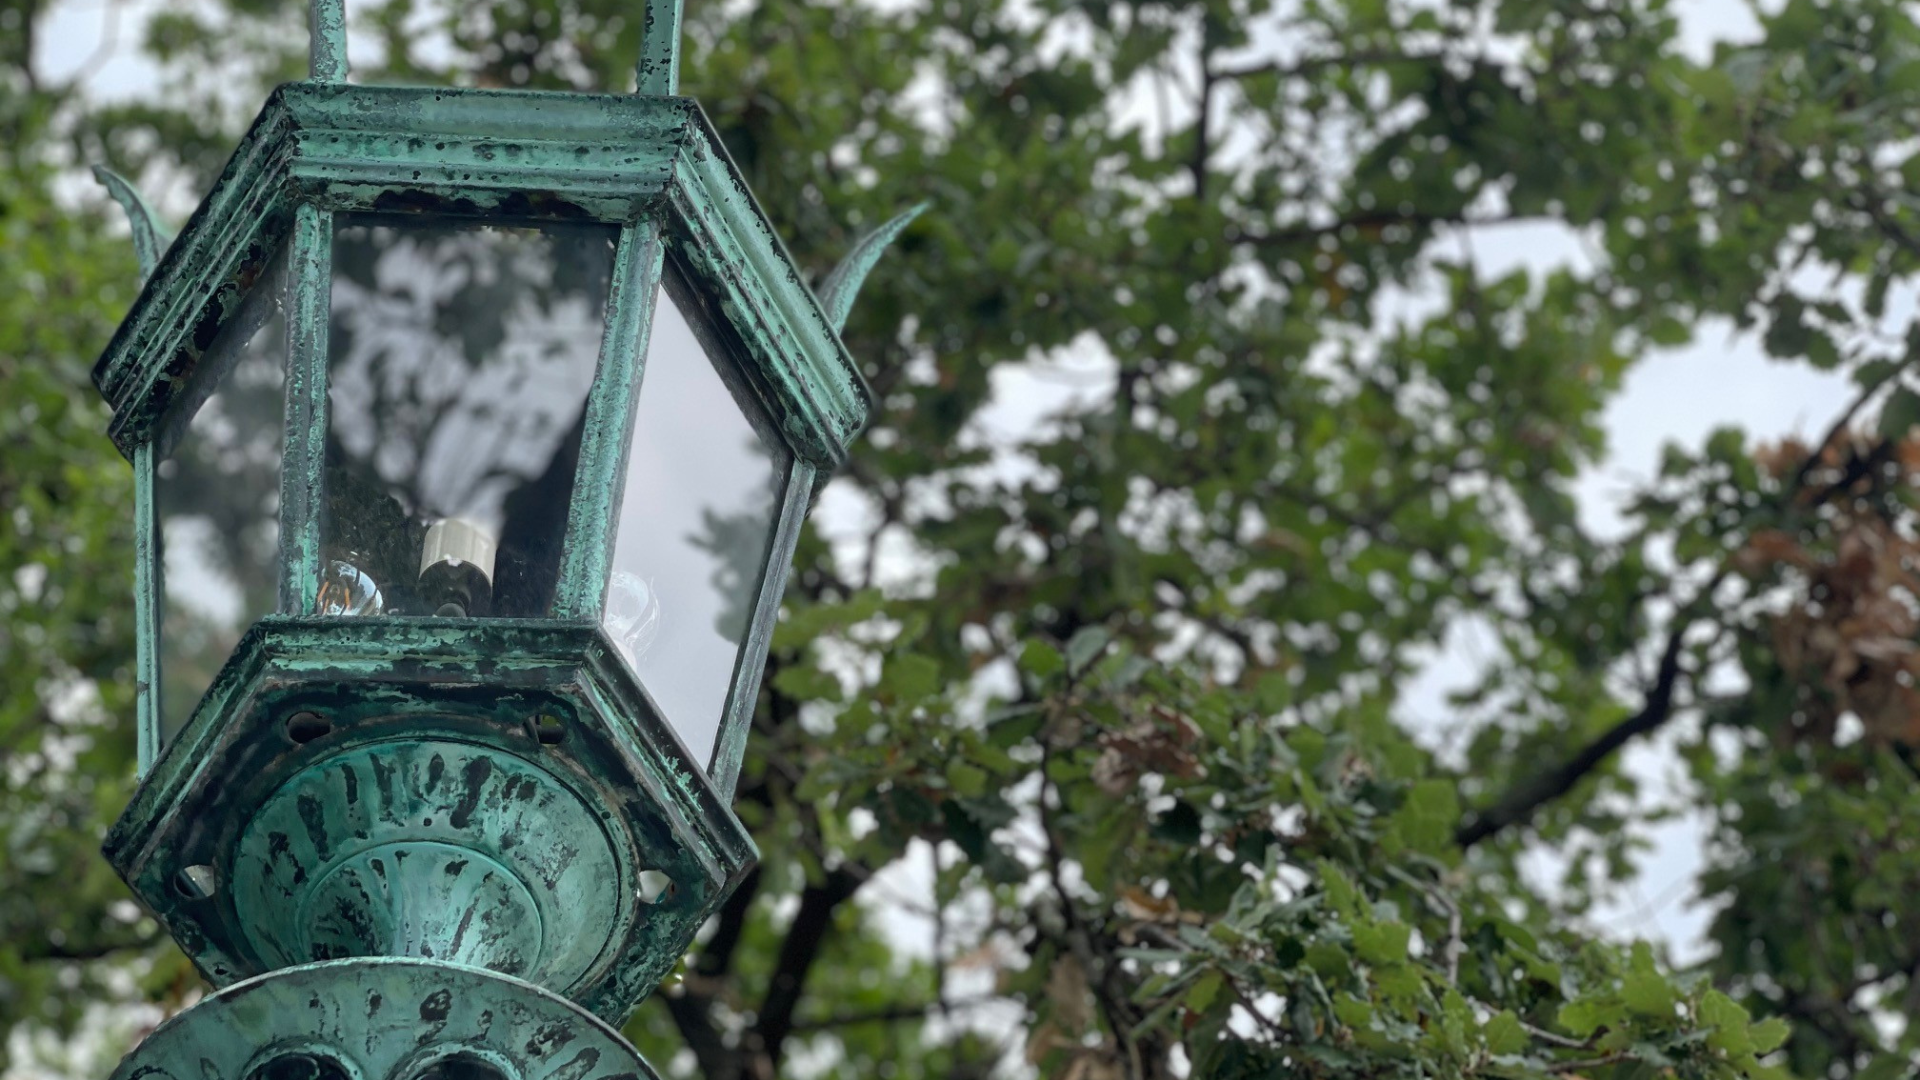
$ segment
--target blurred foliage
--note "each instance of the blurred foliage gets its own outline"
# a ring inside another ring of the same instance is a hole
[[[876,389],[876,421],[801,547],[739,797],[766,859],[628,1031],[667,1071],[708,1077],[1155,1076],[1914,1077],[1920,984],[1915,685],[1916,271],[1920,271],[1920,25],[1892,0],[1784,0],[1751,40],[1689,60],[1660,0],[1174,0],[1168,3],[966,0],[890,5],[797,2],[689,5],[684,76],[799,262],[818,280],[868,228],[928,201],[865,288],[845,334]],[[132,256],[106,239],[102,202],[63,182],[96,160],[148,184],[204,191],[268,82],[300,74],[305,8],[288,0],[236,0],[164,9],[142,43],[164,75],[151,96],[102,104],[33,70],[40,0],[0,0],[0,429],[0,756],[0,1021],[66,1028],[125,971],[172,1008],[188,986],[90,850],[128,788],[127,482],[83,373],[130,297]],[[1722,432],[1696,451],[1677,448],[1605,531],[1575,513],[1573,481],[1603,454],[1601,418],[1629,367],[1731,325],[1752,331],[1781,362],[1845,371],[1861,386],[1857,406],[1803,446]],[[640,8],[607,0],[374,1],[353,6],[361,79],[617,91],[630,86]],[[1583,931],[1597,903],[1631,877],[1650,825],[1683,816],[1707,822],[1712,955],[1689,969]],[[1407,717],[1408,678],[1461,626],[1496,643],[1496,656],[1439,716]],[[1585,257],[1559,269],[1486,270],[1473,240],[1492,228],[1574,244]],[[1677,749],[1688,779],[1663,795],[1618,766],[1621,748],[1655,738]],[[1522,857],[1549,850],[1566,872],[1547,889],[1520,874]],[[930,949],[896,950],[903,921],[927,933]],[[1024,421],[1021,398],[1059,407]]]

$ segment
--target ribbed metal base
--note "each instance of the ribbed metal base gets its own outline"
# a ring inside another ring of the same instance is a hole
[[[119,1065],[110,1080],[640,1080],[657,1080],[657,1074],[612,1027],[573,1003],[520,980],[469,967],[415,959],[364,958],[286,968],[236,984],[209,997],[155,1029]]]

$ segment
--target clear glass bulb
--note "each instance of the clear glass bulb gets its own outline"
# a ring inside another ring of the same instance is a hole
[[[318,613],[327,616],[373,616],[383,614],[385,606],[384,597],[372,577],[351,562],[340,560],[331,560],[323,572],[317,596]]]
[[[644,654],[657,636],[661,619],[661,612],[656,593],[648,582],[629,572],[615,572],[611,578],[603,624],[610,637],[632,665]]]

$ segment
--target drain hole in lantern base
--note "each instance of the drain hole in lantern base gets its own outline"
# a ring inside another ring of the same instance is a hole
[[[203,864],[196,864],[181,869],[174,877],[173,884],[176,891],[183,897],[189,900],[204,900],[212,897],[217,890],[216,874],[211,866]]]
[[[497,1066],[471,1054],[456,1053],[430,1063],[407,1080],[509,1080],[507,1073]]]
[[[566,733],[566,724],[560,717],[550,714],[541,714],[529,720],[530,731],[538,742],[544,745],[556,745],[564,740]]]
[[[305,1052],[290,1052],[277,1055],[257,1066],[247,1074],[246,1080],[349,1080],[350,1075],[340,1063],[329,1056]]]
[[[639,899],[644,903],[652,905],[671,899],[675,892],[675,884],[667,874],[658,870],[649,869],[641,871],[638,875],[639,889]]]
[[[291,716],[286,723],[286,733],[293,742],[303,744],[321,737],[331,732],[332,723],[317,713],[309,711],[302,711]]]

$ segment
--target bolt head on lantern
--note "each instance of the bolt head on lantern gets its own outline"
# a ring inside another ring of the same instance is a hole
[[[778,599],[809,498],[868,417],[868,393],[827,312],[808,290],[695,104],[683,98],[429,89],[306,82],[277,90],[205,201],[167,252],[94,373],[115,414],[110,434],[135,465],[139,505],[140,721],[144,785],[108,840],[108,856],[216,985],[285,966],[359,955],[418,955],[495,968],[616,1017],[661,976],[755,856],[729,806]]]

